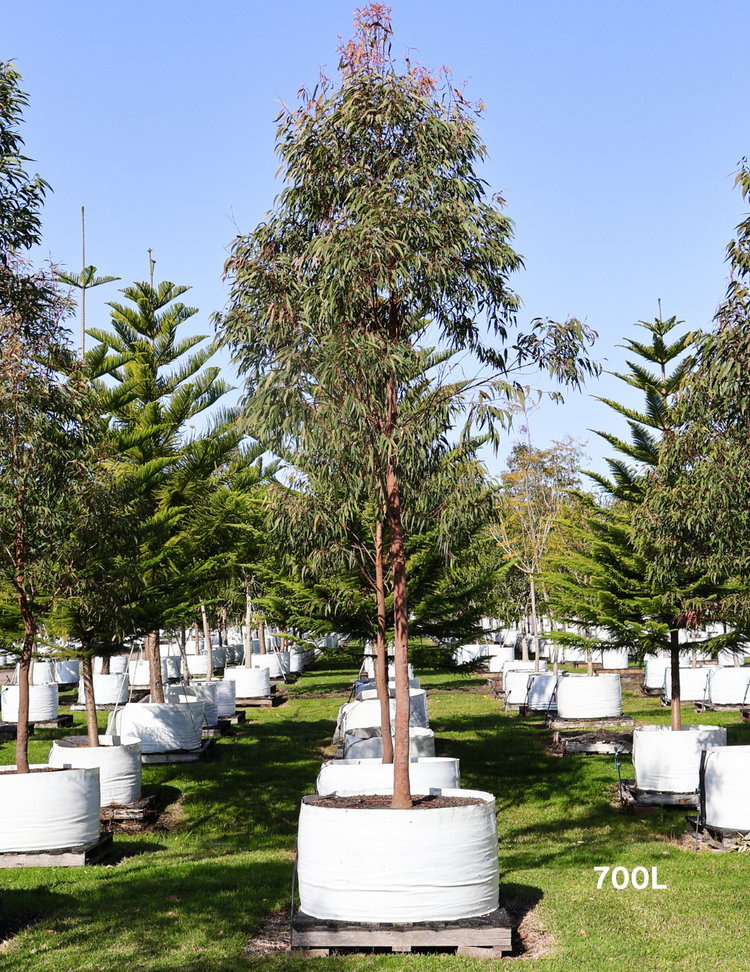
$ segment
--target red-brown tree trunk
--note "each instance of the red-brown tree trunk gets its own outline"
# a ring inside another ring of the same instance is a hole
[[[671,726],[673,731],[678,731],[682,729],[681,720],[681,696],[679,662],[680,658],[679,632],[675,629],[670,632],[671,680],[671,692],[672,696],[671,705]]]
[[[164,703],[164,691],[162,677],[160,652],[159,648],[160,640],[159,631],[155,630],[146,636],[146,653],[150,663],[150,685],[151,701],[154,703]]]
[[[387,764],[393,763],[394,756],[390,717],[390,700],[388,688],[388,663],[386,645],[386,631],[387,627],[384,576],[383,525],[382,520],[378,514],[375,538],[375,568],[376,582],[377,624],[375,670],[377,695],[380,702],[383,749],[382,763]]]
[[[259,645],[259,654],[263,655],[267,654],[267,650],[265,632],[265,624],[263,618],[260,618],[258,623]]]
[[[408,616],[405,556],[403,540],[399,482],[392,464],[389,464],[387,472],[387,514],[391,540],[390,549],[393,575],[394,607],[396,706],[394,759],[394,792],[392,804],[393,809],[407,809],[412,807],[409,770],[410,743],[409,730],[410,704],[408,669]]]
[[[19,595],[19,602],[23,600],[22,612],[24,623],[24,643],[19,668],[19,698],[16,749],[16,767],[18,773],[29,773],[28,752],[29,727],[28,723],[29,707],[29,685],[32,656],[35,634],[35,626],[25,598]]]
[[[212,680],[213,676],[213,656],[211,634],[205,605],[201,603],[201,610],[203,626],[204,638],[206,648],[207,662],[207,680]]]
[[[82,656],[82,669],[88,740],[89,747],[99,747],[99,733],[93,680],[93,661],[91,656],[88,652]],[[83,648],[86,652],[87,646],[84,640]]]

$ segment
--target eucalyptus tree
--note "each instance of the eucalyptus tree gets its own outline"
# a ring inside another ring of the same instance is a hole
[[[135,476],[143,526],[139,540],[138,571],[142,589],[131,620],[146,636],[146,649],[150,664],[152,699],[163,702],[158,630],[171,610],[184,601],[186,589],[211,573],[214,564],[189,541],[204,502],[221,488],[221,475],[228,461],[237,454],[243,436],[233,409],[215,409],[203,433],[190,433],[191,422],[215,405],[231,389],[220,377],[219,366],[207,366],[216,349],[213,342],[193,350],[206,339],[204,335],[180,336],[179,331],[197,311],[178,300],[189,288],[164,281],[156,285],[143,281],[122,289],[127,303],[111,302],[110,330],[92,328],[87,332],[101,344],[90,353],[99,355],[99,376],[109,375],[116,382],[106,407],[119,442],[120,455]]]
[[[574,384],[592,367],[584,350],[588,334],[579,323],[536,323],[529,332],[510,339],[519,304],[508,278],[523,262],[511,246],[512,226],[499,197],[488,199],[476,168],[485,155],[473,108],[450,83],[407,61],[402,74],[391,57],[389,9],[375,3],[355,13],[355,37],[342,47],[339,82],[322,79],[315,91],[303,91],[299,108],[281,111],[276,141],[285,181],[276,210],[251,234],[236,239],[226,269],[232,285],[230,305],[220,322],[248,388],[247,412],[264,442],[283,451],[304,444],[307,435],[338,456],[348,454],[351,466],[382,482],[393,581],[397,703],[394,808],[411,806],[408,775],[408,611],[401,467],[406,450],[419,449],[419,415],[400,411],[402,389],[414,377],[419,347],[426,342],[448,352],[468,353],[497,381],[485,380],[481,416],[488,421],[506,416],[488,389],[512,393],[511,372],[519,365],[539,365]],[[440,384],[436,379],[434,394],[425,404],[439,400]]]

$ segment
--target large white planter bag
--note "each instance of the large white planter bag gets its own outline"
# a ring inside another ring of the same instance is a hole
[[[621,683],[620,674],[598,674],[593,676],[570,674],[559,677],[557,688],[557,709],[559,717],[563,719],[581,719],[610,718],[622,715]]]
[[[536,661],[518,661],[512,660],[504,663],[502,667],[503,680],[505,681],[507,672],[514,671],[533,672],[536,667]],[[548,662],[540,659],[539,666],[539,672],[545,672],[548,670]]]
[[[528,687],[533,673],[525,670],[520,671],[512,669],[505,674],[503,685],[505,696],[505,700],[507,704],[522,705],[526,704]]]
[[[57,718],[59,698],[58,693],[58,684],[54,683],[34,685],[29,685],[29,707],[28,722],[41,722]],[[0,712],[3,721],[17,724],[20,687],[16,685],[4,685],[0,695]]]
[[[208,672],[208,659],[206,655],[202,655],[186,654],[188,673],[191,676],[206,676]],[[181,662],[181,673],[184,669],[184,663]]]
[[[290,672],[290,652],[271,652],[264,655],[253,655],[252,663],[254,668],[267,668],[271,678],[281,678]]]
[[[127,702],[130,688],[128,673],[108,675],[98,674],[93,674],[93,684],[95,701],[96,705],[119,704]],[[85,704],[85,696],[83,678],[80,678],[78,686],[78,704]]]
[[[212,647],[212,661],[214,669],[223,669],[226,664],[226,651],[224,648],[216,647]]]
[[[570,646],[563,647],[562,658],[563,662],[567,664],[574,664],[587,663],[588,659],[588,653],[586,649],[580,647]]]
[[[641,789],[663,792],[692,793],[698,789],[701,751],[707,747],[726,746],[726,729],[718,726],[683,726],[682,730],[675,732],[668,726],[651,726],[636,727],[633,733],[633,762],[636,786]]]
[[[556,708],[556,688],[559,677],[549,673],[532,673],[529,679],[529,683],[526,703],[530,708],[538,710],[548,710]]]
[[[130,683],[133,687],[141,688],[150,686],[150,660],[139,659],[132,661],[128,664],[128,672]]]
[[[670,658],[651,656],[647,656],[645,662],[644,683],[644,687],[648,689],[664,689],[665,673],[670,672],[671,664]],[[672,676],[667,675],[668,678]]]
[[[699,668],[680,668],[680,702],[702,702],[708,699],[708,679],[712,670],[707,667]],[[666,701],[672,701],[672,688],[671,671],[665,671],[664,694]]]
[[[373,680],[355,682],[354,693],[356,701],[365,701],[369,699],[377,698],[377,687]],[[420,690],[420,680],[416,678],[409,680],[409,684],[410,694],[413,694],[412,690]],[[395,682],[388,682],[388,692],[390,698],[395,698]]]
[[[498,908],[498,854],[494,796],[481,791],[446,789],[443,795],[481,798],[481,804],[428,810],[344,809],[317,806],[310,797],[304,797],[299,818],[298,845],[298,883],[301,911],[316,918],[361,922],[409,922],[452,920],[489,914]],[[361,859],[363,836],[377,851],[357,866],[352,863]]]
[[[166,681],[179,679],[181,675],[181,658],[173,656],[166,656],[161,659],[163,678],[164,676]]]
[[[323,764],[317,779],[316,792],[323,796],[334,792],[360,794],[388,794],[393,792],[393,764],[383,764],[382,759],[345,759],[328,761]],[[410,786],[413,792],[427,793],[432,788],[448,788],[455,789],[460,787],[459,759],[448,757],[419,757],[409,760]]]
[[[193,682],[188,686],[170,686],[165,694],[167,702],[188,703],[202,701],[204,705],[204,726],[216,726],[218,722],[218,682],[213,680],[204,682]]]
[[[218,714],[219,718],[225,718],[233,716],[236,712],[236,683],[232,680],[222,680],[214,681],[217,691],[217,696]]]
[[[600,663],[603,669],[628,669],[629,657],[627,648],[621,649],[603,649],[599,650],[594,653],[594,661]]]
[[[503,663],[515,660],[515,644],[512,645],[491,645],[488,655],[488,671],[491,673],[501,673],[503,669]]]
[[[705,822],[708,826],[731,830],[750,830],[750,746],[725,746],[718,748],[707,748],[704,767],[703,790],[705,797]]]
[[[181,655],[180,647],[178,643],[171,641],[161,641],[159,647],[160,655],[162,658],[167,657],[180,657]]]
[[[347,703],[341,720],[342,732],[358,728],[381,727],[381,716],[380,703],[376,698],[364,701]],[[429,728],[426,694],[423,690],[410,690],[410,710],[409,725],[413,727]],[[389,699],[391,724],[395,725],[397,704],[395,699]]]
[[[383,753],[382,737],[380,728],[371,727],[351,731],[344,734],[343,739],[343,754],[345,758],[355,759],[366,758],[377,758],[382,759]],[[409,750],[410,758],[419,757],[435,757],[434,733],[432,730],[416,727],[409,727]]]
[[[177,751],[198,751],[201,746],[204,717],[204,702],[197,701],[185,703],[129,703],[111,714],[107,726],[107,735],[134,736],[141,740],[143,754]]]
[[[270,674],[268,669],[250,669],[242,667],[226,668],[224,674],[224,680],[231,680],[235,682],[236,694],[236,699],[265,698],[270,695]]]
[[[744,647],[738,649],[736,653],[729,649],[722,649],[718,654],[717,659],[719,666],[735,666],[735,657],[739,658],[740,666],[745,664],[745,651]]]
[[[473,662],[479,658],[487,656],[492,645],[481,643],[479,644],[469,644],[458,647],[454,649],[453,656],[457,664],[465,664]]]
[[[100,776],[100,801],[102,807],[113,805],[126,806],[140,799],[142,777],[141,740],[131,736],[121,738],[101,735],[98,747],[89,747],[87,736],[67,737],[54,741],[48,757],[49,765],[61,768],[65,765],[76,767],[98,767]]]
[[[54,662],[55,668],[55,679],[58,684],[76,684],[80,676],[80,661],[76,659],[60,661]]]
[[[290,673],[301,673],[305,667],[305,656],[303,652],[293,651],[290,654]]]
[[[128,672],[128,666],[129,660],[127,655],[116,655],[110,657],[110,664],[109,666],[111,674],[121,674]],[[102,672],[104,661],[102,657],[98,656],[94,658],[94,673],[97,674]]]
[[[741,705],[750,701],[750,667],[726,667],[710,671],[708,683],[708,701],[715,705]]]
[[[31,675],[30,679],[31,683],[37,685],[48,684],[56,682],[56,673],[55,662],[47,659],[41,660],[33,660],[31,667]]]
[[[2,808],[2,825],[0,829],[0,853],[29,852],[66,849],[94,843],[100,836],[100,798],[99,771],[97,767],[50,771],[46,764],[31,764],[32,773],[14,774],[15,766],[0,766],[0,804]]]

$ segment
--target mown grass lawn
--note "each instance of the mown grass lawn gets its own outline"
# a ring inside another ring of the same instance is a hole
[[[485,968],[480,960],[447,956],[335,956],[328,959],[248,955],[244,949],[267,912],[288,911],[298,808],[301,796],[311,791],[354,671],[330,669],[311,672],[297,682],[284,706],[248,711],[248,723],[217,744],[217,759],[197,765],[144,767],[144,787],[160,786],[171,801],[168,813],[151,832],[115,836],[116,855],[107,864],[81,869],[0,870],[5,918],[10,922],[38,918],[0,947],[2,972],[72,972],[76,970],[138,970],[142,972],[223,972],[311,968],[319,970]],[[463,785],[497,794],[501,895],[530,909],[524,928],[535,929],[539,957],[524,960],[525,969],[594,971],[618,968],[657,970],[750,970],[748,923],[750,854],[695,854],[678,840],[685,832],[684,813],[660,810],[641,816],[621,814],[613,797],[617,774],[612,756],[555,757],[545,752],[549,737],[540,720],[522,720],[485,695],[483,678],[423,674],[422,683],[429,693],[430,718],[443,752],[460,757]],[[615,890],[608,878],[598,891],[596,866],[655,867],[664,890]],[[750,743],[750,726],[740,723],[737,712],[700,717],[685,705],[684,721],[727,724],[731,743]],[[626,693],[625,707],[638,721],[669,722],[658,701]],[[31,759],[45,762],[51,738],[71,731],[38,732],[31,742]],[[14,744],[1,745],[0,762],[14,762]],[[362,861],[352,865],[365,867],[372,852],[364,835]],[[633,775],[627,762],[622,775]]]

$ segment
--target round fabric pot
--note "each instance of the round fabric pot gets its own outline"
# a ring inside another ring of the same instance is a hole
[[[726,746],[726,729],[721,726],[684,726],[681,731],[675,732],[668,726],[649,726],[637,727],[633,733],[633,762],[636,786],[641,789],[663,792],[692,793],[698,789],[701,751],[707,747]]]
[[[515,660],[515,644],[511,645],[491,645],[488,655],[488,671],[493,674],[502,673],[504,662],[511,662]]]
[[[258,654],[253,656],[252,663],[254,668],[264,668],[268,669],[270,678],[281,678],[290,672],[290,652],[270,652],[264,655]]]
[[[165,694],[167,702],[188,703],[198,701],[204,702],[204,726],[216,726],[218,722],[218,682],[212,680],[204,682],[193,682],[188,686],[170,686]]]
[[[140,659],[132,661],[128,664],[128,672],[130,683],[133,687],[141,688],[150,686],[150,662],[147,660]]]
[[[493,646],[485,643],[476,643],[460,646],[454,649],[453,656],[456,663],[460,665],[470,663],[475,661],[479,658],[486,657]]]
[[[46,764],[31,764],[32,773],[17,775],[15,766],[0,766],[0,802],[2,806],[3,820],[0,830],[0,853],[27,852],[64,849],[93,843],[99,838],[100,829],[99,768],[50,769]]]
[[[560,677],[557,686],[557,708],[559,717],[565,719],[585,719],[617,717],[622,715],[621,680],[618,674],[600,674],[594,676],[567,674]]]
[[[58,684],[76,684],[80,676],[80,660],[72,659],[74,660],[57,661],[54,663],[55,669],[55,679]]]
[[[383,764],[382,759],[342,759],[324,762],[316,782],[316,793],[323,795],[334,793],[373,794],[393,793],[393,764]],[[410,760],[410,784],[413,792],[427,793],[432,788],[444,788],[455,789],[460,787],[459,759],[447,757],[417,757]]]
[[[128,672],[128,655],[116,655],[110,657],[110,674],[123,674]],[[94,658],[94,674],[102,673],[104,659],[98,656]]]
[[[232,680],[225,680],[216,680],[217,694],[218,714],[219,718],[225,718],[233,716],[236,712],[236,683]]]
[[[214,670],[219,670],[224,668],[226,664],[226,649],[218,647],[212,647],[212,659]]]
[[[702,702],[708,699],[708,680],[712,670],[706,666],[698,668],[680,668],[679,672],[680,678],[680,702]],[[672,697],[671,670],[665,671],[664,694],[666,701],[671,701]]]
[[[588,660],[588,653],[586,649],[580,647],[570,646],[565,646],[562,651],[562,661],[567,664],[586,664]]]
[[[304,671],[305,667],[305,653],[300,651],[292,651],[290,654],[290,673],[300,673]]]
[[[100,778],[100,802],[102,807],[113,805],[125,806],[134,802],[140,798],[142,773],[141,752],[141,740],[134,737],[116,737],[101,735],[98,747],[89,747],[87,736],[67,737],[54,741],[48,757],[49,765],[60,768],[67,764],[76,767],[98,767]]]
[[[702,787],[705,798],[705,822],[708,826],[732,830],[750,830],[750,746],[726,746],[718,748],[707,748],[705,760]]]
[[[371,699],[364,701],[347,703],[342,708],[341,731],[345,732],[359,728],[381,727],[381,719],[380,702],[376,699]],[[422,689],[410,691],[421,693],[410,697],[410,726],[417,727],[430,728],[427,713],[426,693]],[[395,724],[397,704],[395,699],[389,699],[391,724]]]
[[[181,656],[180,645],[174,642],[167,642],[161,641],[159,648],[161,658],[172,657],[180,658]]]
[[[383,753],[383,742],[380,728],[371,727],[354,730],[343,735],[343,751],[344,757],[349,759],[368,758],[375,758],[382,759]],[[434,731],[418,727],[410,727],[409,732],[410,747],[409,748],[410,758],[419,757],[435,757]]]
[[[187,666],[189,676],[206,676],[208,672],[208,657],[204,655],[187,654]],[[184,663],[180,664],[181,673],[184,669]]]
[[[58,718],[58,685],[54,683],[29,685],[29,707],[28,722],[40,722]],[[18,710],[20,689],[18,685],[7,685],[2,687],[2,691],[0,695],[0,710],[3,722],[18,723]]]
[[[731,667],[727,668],[719,668],[710,672],[708,683],[708,699],[712,704],[731,705],[741,705],[750,699],[750,667]]]
[[[719,665],[724,667],[735,666],[735,656],[739,659],[740,665],[739,667],[745,664],[745,648],[739,648],[736,653],[729,649],[723,649],[718,653],[717,660]]]
[[[599,650],[594,653],[594,661],[600,663],[603,669],[627,669],[629,664],[629,655],[626,647],[621,649],[603,649]]]
[[[515,660],[505,662],[502,667],[503,680],[505,681],[507,672],[514,671],[533,672],[536,667],[536,661],[516,661]],[[545,672],[548,670],[548,661],[540,660],[539,665],[539,672]]]
[[[498,854],[494,796],[486,792],[456,789],[443,791],[445,796],[476,797],[482,801],[477,805],[411,810],[333,808],[317,805],[315,797],[304,797],[299,818],[298,845],[298,884],[301,910],[315,918],[361,922],[408,922],[452,920],[489,914],[498,907]],[[361,858],[363,836],[378,851],[357,867],[351,863]]]
[[[236,698],[240,699],[261,698],[267,698],[270,694],[270,674],[268,669],[250,669],[242,667],[226,668],[224,674],[224,680],[235,682]]]
[[[647,656],[645,662],[644,683],[644,687],[648,689],[664,689],[665,675],[669,670],[672,663],[669,658],[651,656]]]
[[[504,682],[505,698],[506,703],[511,704],[526,705],[534,709],[545,710],[552,708],[556,704],[554,698],[558,677],[546,672],[536,673],[532,672],[509,670]]]
[[[37,685],[55,683],[57,680],[55,662],[48,659],[32,660],[30,683]]]
[[[107,735],[134,736],[141,740],[142,753],[158,753],[176,751],[198,751],[201,746],[204,717],[204,702],[195,701],[186,703],[129,703],[111,714],[107,728]]]
[[[162,671],[168,681],[171,680],[179,680],[181,675],[181,658],[178,656],[171,656],[162,657]]]
[[[93,674],[93,684],[95,701],[97,705],[114,704],[119,704],[127,702],[130,688],[129,677],[126,673],[109,675]],[[81,677],[78,687],[78,704],[85,704],[85,697],[83,681]]]

